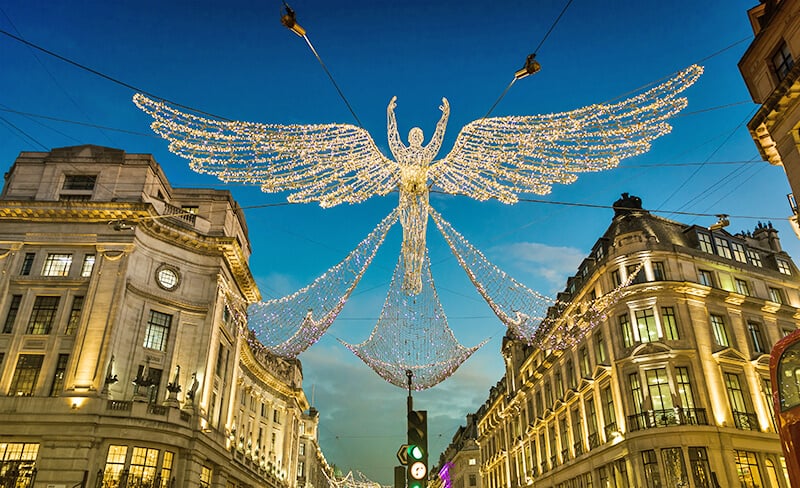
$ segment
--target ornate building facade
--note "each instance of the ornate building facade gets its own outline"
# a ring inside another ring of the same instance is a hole
[[[309,405],[302,389],[302,370],[298,361],[280,359],[265,352],[247,330],[245,307],[261,298],[247,264],[251,252],[244,215],[228,191],[172,188],[153,156],[94,146],[77,146],[42,152],[23,152],[6,174],[0,205],[0,480],[14,486],[170,487],[187,486],[234,488],[249,486],[284,488],[303,486],[299,465]]]
[[[789,197],[793,215],[792,220],[796,234],[800,237],[800,227],[798,223],[798,210],[794,195],[800,195],[800,63],[796,62],[800,54],[800,0],[763,0],[747,12],[755,37],[739,62],[739,69],[754,102],[762,106],[748,123],[749,130],[763,159],[774,165],[783,166],[793,193]]]
[[[613,221],[559,296],[567,306],[550,309],[551,319],[572,315],[572,309],[596,297],[603,297],[639,269],[620,299],[589,325],[564,324],[543,336],[552,349],[536,349],[507,337],[502,346],[507,371],[478,412],[478,442],[481,452],[481,471],[483,488],[552,487],[750,487],[788,488],[781,448],[773,421],[768,361],[772,344],[798,327],[800,300],[798,269],[781,247],[776,229],[760,223],[754,232],[731,234],[715,225],[710,229],[659,218],[642,209],[640,199],[625,195],[616,203]]]
[[[481,488],[480,465],[480,449],[477,443],[477,423],[475,414],[468,414],[466,420],[466,425],[458,428],[447,448],[440,454],[438,468],[432,471],[439,473],[439,479],[445,481],[441,484],[446,488]]]

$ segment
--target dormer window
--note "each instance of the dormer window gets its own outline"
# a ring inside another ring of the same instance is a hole
[[[782,81],[787,75],[794,65],[794,61],[786,43],[783,41],[772,57],[772,62],[778,81]]]

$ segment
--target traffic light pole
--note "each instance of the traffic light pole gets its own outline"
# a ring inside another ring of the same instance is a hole
[[[413,372],[409,369],[410,370],[406,370],[407,382],[408,386],[407,407],[407,413],[411,413],[413,410],[412,384]]]

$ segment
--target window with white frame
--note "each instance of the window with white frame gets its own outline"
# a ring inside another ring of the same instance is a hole
[[[662,314],[661,313],[662,326],[666,340],[677,340],[680,338],[678,330],[676,317],[674,307],[666,306],[661,308]]]
[[[768,291],[769,291],[769,297],[771,301],[778,303],[784,304],[782,291],[778,288],[772,287],[770,287]]]
[[[654,313],[652,308],[646,308],[648,309],[636,310],[635,315],[640,342],[644,343],[658,341],[659,337],[659,334]]]
[[[698,270],[698,282],[703,285],[713,287],[714,285],[713,275],[711,271],[700,269],[702,270]]]
[[[711,239],[710,235],[704,233],[698,232],[697,234],[699,245],[701,250],[707,253],[713,254],[714,250]]]
[[[95,263],[95,258],[96,260],[95,254],[85,254],[81,269],[81,277],[90,277]]]
[[[731,249],[733,253],[733,257],[736,261],[744,263],[748,262],[747,261],[747,257],[745,249],[743,245],[739,243],[735,242],[731,242]]]
[[[764,354],[768,352],[768,348],[765,337],[762,330],[761,324],[753,321],[748,321],[747,326],[751,344],[753,348],[753,352],[759,354]]]
[[[72,262],[72,254],[64,253],[51,253],[48,254],[42,269],[42,276],[68,276]]]
[[[732,255],[728,240],[718,237],[713,238],[717,248],[717,254],[722,257],[729,259],[731,259]]]
[[[757,252],[753,250],[748,249],[747,253],[751,263],[752,264],[757,267],[761,267],[763,266],[760,254]]]
[[[723,347],[730,347],[730,343],[727,331],[725,325],[723,317],[719,315],[711,314],[710,317],[710,321],[714,338],[716,344]]]
[[[154,310],[150,310],[143,346],[146,348],[162,351],[166,351],[167,345],[172,319],[172,315],[160,312]]]
[[[742,295],[749,296],[750,294],[748,283],[744,280],[737,278],[735,280],[735,284],[736,292]]]
[[[778,270],[780,272],[783,274],[788,275],[792,275],[791,268],[788,262],[782,259],[776,259]]]

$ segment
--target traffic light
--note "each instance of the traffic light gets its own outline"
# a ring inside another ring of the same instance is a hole
[[[407,448],[407,474],[408,488],[426,488],[428,471],[427,419],[427,411],[411,411],[408,413]]]

